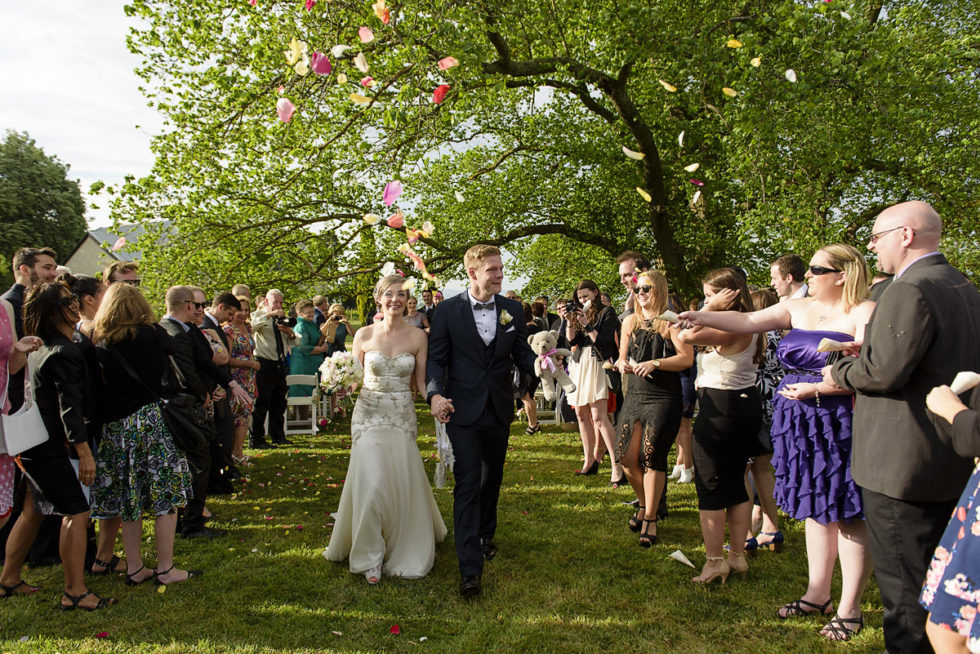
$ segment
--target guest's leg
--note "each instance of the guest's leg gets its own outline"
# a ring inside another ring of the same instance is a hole
[[[752,503],[747,501],[729,507],[726,511],[726,515],[730,537],[730,551],[734,554],[740,554],[744,553],[744,541],[740,536],[746,532],[751,521]]]
[[[479,540],[480,514],[480,493],[483,474],[482,440],[475,425],[462,427],[449,423],[446,428],[453,448],[454,462],[453,471],[455,483],[453,493],[454,536],[461,577],[481,574],[483,567],[483,555]]]
[[[838,546],[838,523],[823,525],[808,517],[805,521],[805,531],[808,571],[808,586],[801,599],[813,604],[822,605],[831,597],[831,587]]]
[[[232,453],[233,451],[233,457],[239,460],[245,459],[243,450],[245,441],[248,433],[248,424],[246,420],[235,426]]]
[[[583,447],[584,455],[584,462],[582,470],[584,472],[589,470],[595,460],[596,435],[593,427],[590,407],[586,405],[584,406],[576,406],[575,411]]]
[[[645,507],[645,485],[644,468],[639,455],[642,438],[642,426],[640,422],[634,422],[629,443],[623,455],[622,461],[625,473],[639,503]]]
[[[615,456],[615,435],[613,426],[609,419],[607,409],[608,405],[607,400],[603,399],[596,402],[590,405],[591,416],[592,422],[601,439],[609,453],[611,462],[611,480],[616,481],[622,477],[622,468]]]
[[[63,517],[59,543],[59,552],[62,562],[65,579],[65,592],[76,596],[88,592],[84,579],[84,562],[87,539],[87,528],[90,514],[86,512]],[[86,605],[92,605],[88,602],[82,603]]]
[[[861,615],[861,598],[872,570],[867,543],[867,530],[864,520],[856,520],[848,524],[843,522],[838,523],[838,550],[841,567],[842,587],[840,600],[837,606],[837,614],[845,618],[856,618]]]
[[[937,624],[930,619],[927,621],[925,631],[932,646],[937,654],[970,654],[967,644],[967,638],[956,633],[946,627]]]
[[[138,519],[134,521],[122,521],[123,546],[127,564],[127,575],[135,582],[142,582],[152,577],[153,570],[145,567],[145,562],[141,556],[142,534],[142,520]]]
[[[269,409],[269,435],[274,442],[281,442],[286,440],[284,429],[284,419],[287,406],[287,399],[288,387],[285,380],[285,369],[280,366],[277,369],[279,374],[272,380],[274,384],[271,393]]]
[[[0,583],[7,586],[16,586],[22,581],[21,574],[24,562],[45,516],[37,512],[33,500],[33,491],[28,482],[21,514],[14,524],[8,536],[5,551],[5,561],[0,578]]]
[[[533,427],[538,424],[538,420],[536,408],[536,403],[533,397],[530,393],[526,393],[521,399],[524,409],[528,419],[528,426]]]
[[[779,530],[778,507],[774,497],[775,480],[771,464],[772,454],[766,454],[755,457],[751,469],[762,511],[762,525],[761,532],[774,533]]]
[[[692,419],[685,417],[681,419],[681,424],[676,437],[677,453],[677,465],[681,465],[686,469],[693,466],[693,457],[691,453],[692,427]]]

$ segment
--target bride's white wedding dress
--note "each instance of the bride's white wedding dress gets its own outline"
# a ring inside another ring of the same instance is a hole
[[[416,578],[426,575],[433,567],[436,543],[446,538],[447,530],[433,496],[417,445],[417,420],[409,381],[415,367],[415,356],[404,352],[390,359],[379,351],[371,350],[364,354],[364,380],[352,415],[350,461],[330,541],[324,555],[328,560],[341,561],[349,557],[350,572],[358,574],[383,566],[383,575]]]

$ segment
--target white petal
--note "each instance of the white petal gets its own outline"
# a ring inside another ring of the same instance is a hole
[[[787,69],[784,75],[787,80],[792,83],[797,83],[797,77],[796,72],[792,69]]]
[[[678,137],[678,143],[679,147],[683,147],[683,143],[685,134],[685,131],[681,131]]]
[[[642,160],[647,154],[635,151],[630,149],[625,146],[622,146],[622,150],[627,157],[634,160]]]
[[[341,45],[336,45],[331,48],[331,53],[334,58],[337,59],[341,58],[346,51],[351,49],[350,46],[339,44]]]
[[[694,163],[684,167],[684,170],[690,173],[692,173],[698,170],[700,166],[700,164],[698,163]]]

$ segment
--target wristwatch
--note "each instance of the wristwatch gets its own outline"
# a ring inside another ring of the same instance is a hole
[[[654,367],[659,370],[661,366],[661,363],[660,359],[654,359],[652,362]]]

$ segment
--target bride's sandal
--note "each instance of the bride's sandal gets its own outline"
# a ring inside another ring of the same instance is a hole
[[[372,568],[366,571],[364,574],[369,585],[376,585],[380,583],[382,576],[382,570],[381,566],[377,566],[379,567]]]

